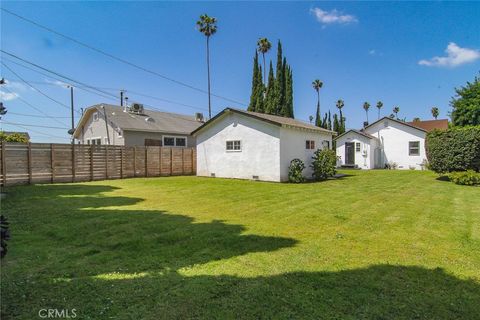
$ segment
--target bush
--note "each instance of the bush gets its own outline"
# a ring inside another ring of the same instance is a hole
[[[289,182],[296,183],[300,183],[305,181],[305,177],[303,175],[303,171],[305,168],[305,164],[299,159],[293,159],[290,163],[288,176],[289,180]]]
[[[313,158],[312,156],[313,161],[311,166],[313,170],[313,175],[314,179],[318,181],[326,179],[335,175],[336,173],[336,165],[338,158],[334,150],[324,149],[318,149],[314,154]]]
[[[463,185],[469,185],[471,186],[476,185],[480,185],[480,173],[478,173],[472,170],[467,170],[469,171],[457,172],[453,172],[448,175],[449,179],[456,184]]]
[[[28,137],[25,135],[17,133],[14,133],[8,134],[4,132],[0,132],[0,141],[11,142],[28,143],[29,141]]]
[[[427,134],[426,145],[426,151],[430,169],[438,173],[445,173],[459,171],[473,170],[478,172],[480,169],[480,125],[460,128],[456,127],[444,131],[435,130]]]

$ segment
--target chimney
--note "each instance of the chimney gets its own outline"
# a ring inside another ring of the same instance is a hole
[[[364,121],[363,124],[363,128],[365,129],[368,125],[369,124],[368,121]]]
[[[128,110],[128,98],[126,95],[125,97],[124,110],[122,111],[127,112]]]
[[[199,122],[204,122],[204,118],[203,113],[198,112],[196,113],[195,114],[195,120]]]

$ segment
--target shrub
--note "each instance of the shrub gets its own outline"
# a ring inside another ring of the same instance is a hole
[[[0,141],[11,142],[28,143],[29,141],[28,137],[25,135],[17,133],[14,133],[8,134],[4,132],[0,132]]]
[[[299,159],[293,159],[290,163],[288,176],[289,180],[289,182],[296,183],[300,183],[305,181],[305,177],[303,175],[303,171],[305,168],[305,164]]]
[[[478,172],[480,169],[480,126],[471,126],[469,127],[455,127],[444,131],[435,130],[427,134],[426,145],[426,151],[430,169],[438,173],[445,173],[459,171],[473,170]]]
[[[389,162],[385,164],[385,169],[392,170],[396,170],[398,166],[398,164],[396,162],[390,161]]]
[[[318,181],[320,180],[324,180],[335,175],[336,173],[336,164],[338,158],[334,150],[324,149],[318,149],[314,154],[313,158],[312,156],[313,161],[311,166],[313,170],[313,175],[314,179]]]
[[[467,170],[469,171],[457,172],[453,172],[448,175],[449,179],[456,184],[463,185],[469,185],[471,186],[476,185],[480,185],[480,173],[476,172],[472,170]]]

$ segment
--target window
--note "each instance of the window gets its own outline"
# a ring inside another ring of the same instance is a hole
[[[94,112],[93,115],[93,121],[98,121],[99,117],[98,112]]]
[[[229,151],[241,151],[241,141],[239,140],[233,140],[231,141],[226,141],[226,150]]]
[[[177,147],[185,147],[186,145],[186,138],[182,138],[184,137],[180,138],[176,138],[176,142],[175,143]]]
[[[418,141],[410,141],[409,144],[409,155],[412,156],[416,156],[420,155],[420,142]]]
[[[309,150],[314,150],[315,148],[315,141],[311,140],[306,140],[306,149]]]
[[[167,136],[163,136],[163,146],[167,146],[174,147],[174,146],[179,147],[186,147],[187,142],[187,138],[185,137],[179,137]]]
[[[360,152],[361,150],[361,144],[358,142],[355,143],[356,152]]]
[[[324,140],[322,141],[323,149],[330,149],[330,141],[326,140]]]
[[[87,144],[96,145],[101,145],[101,138],[93,138],[91,139],[87,139]]]

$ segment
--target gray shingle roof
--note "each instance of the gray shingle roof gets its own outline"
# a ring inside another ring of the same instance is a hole
[[[278,125],[283,126],[288,126],[305,129],[329,133],[335,135],[336,133],[332,131],[322,128],[320,128],[311,124],[298,120],[290,118],[273,115],[254,112],[242,110],[231,108],[226,108],[210,120],[193,132],[192,134],[198,131],[203,127],[207,125],[213,121],[226,112],[230,111],[248,116],[264,121]]]
[[[151,110],[145,109],[143,114],[135,114],[123,111],[122,107],[117,105],[103,104],[99,104],[91,107],[86,110],[85,115],[86,119],[95,109],[103,114],[103,110],[102,105],[105,109],[108,120],[112,122],[123,130],[173,133],[185,134],[189,134],[204,123],[202,122],[196,121],[194,116]]]
[[[350,129],[335,138],[334,140],[336,140],[345,135],[351,132],[353,132],[357,134],[361,135],[370,139],[376,139],[376,137],[372,135],[362,131],[353,129]]]

